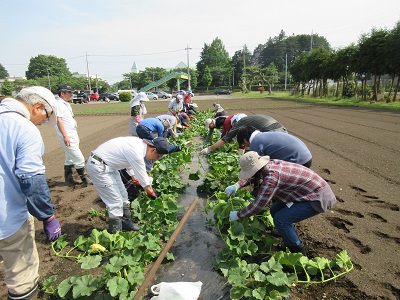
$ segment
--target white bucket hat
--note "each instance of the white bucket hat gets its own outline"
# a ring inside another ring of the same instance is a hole
[[[145,92],[139,92],[137,96],[135,98],[137,97],[139,101],[149,101],[149,100]]]
[[[43,103],[45,108],[47,112],[51,114],[49,119],[44,123],[53,126],[57,124],[57,118],[55,108],[55,104],[56,100],[54,94],[48,89],[41,86],[33,86],[24,88],[15,96],[25,100],[36,100],[35,103]]]
[[[208,119],[206,119],[205,122],[205,129],[208,130],[209,130],[209,126],[214,120],[210,118]]]
[[[241,169],[239,173],[239,178],[242,179],[246,179],[246,180],[254,176],[254,174],[258,171],[268,163],[270,159],[269,156],[262,156],[260,157],[257,152],[253,151],[250,151],[241,156],[239,160],[239,165]]]

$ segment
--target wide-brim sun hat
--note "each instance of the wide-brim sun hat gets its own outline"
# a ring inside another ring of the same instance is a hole
[[[259,156],[257,152],[253,151],[249,151],[240,157],[239,161],[239,165],[241,169],[239,173],[239,178],[242,179],[249,179],[255,175],[256,173],[268,163],[270,159],[269,156]]]
[[[136,99],[143,102],[144,101],[149,101],[149,100],[145,92],[139,92],[137,96],[134,98],[138,98]]]
[[[46,124],[53,126],[57,124],[57,118],[56,114],[55,107],[56,100],[54,94],[48,89],[44,87],[40,86],[30,86],[32,87],[23,88],[16,96],[22,99],[27,99],[25,100],[36,98],[35,102],[39,102],[43,103],[45,108],[47,112],[51,114],[49,118],[45,123]]]

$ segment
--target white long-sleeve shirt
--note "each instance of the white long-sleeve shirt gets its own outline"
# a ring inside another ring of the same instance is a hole
[[[147,175],[144,159],[146,154],[147,144],[140,138],[132,136],[128,136],[126,137],[118,137],[110,140],[102,144],[96,149],[92,151],[92,152],[106,162],[108,166],[117,170],[127,169],[127,171],[130,176],[135,175],[143,187],[152,183],[152,178]]]

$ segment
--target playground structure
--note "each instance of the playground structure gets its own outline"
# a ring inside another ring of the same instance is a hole
[[[177,82],[177,89],[180,90],[180,85],[184,80],[188,80],[189,78],[187,73],[181,72],[173,72],[156,81],[152,82],[139,90],[139,92],[144,92],[148,91],[153,88],[157,87],[163,84],[171,79],[178,79]]]

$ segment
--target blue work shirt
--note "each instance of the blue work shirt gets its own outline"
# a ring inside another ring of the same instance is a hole
[[[254,132],[250,138],[250,151],[255,151],[261,156],[268,156],[272,159],[278,159],[286,161],[303,165],[307,162],[312,159],[312,154],[304,143],[298,138],[290,134],[282,132]]]
[[[146,127],[154,133],[157,132],[157,133],[159,137],[163,137],[164,127],[162,123],[159,119],[155,118],[147,118],[140,122],[140,124],[138,124]]]
[[[51,202],[50,192],[44,176],[45,170],[42,160],[42,156],[44,152],[44,144],[39,130],[30,120],[30,113],[23,104],[14,99],[6,98],[0,104],[0,207],[0,240],[7,238],[17,232],[31,214],[40,220],[44,220],[53,215],[53,206]]]

